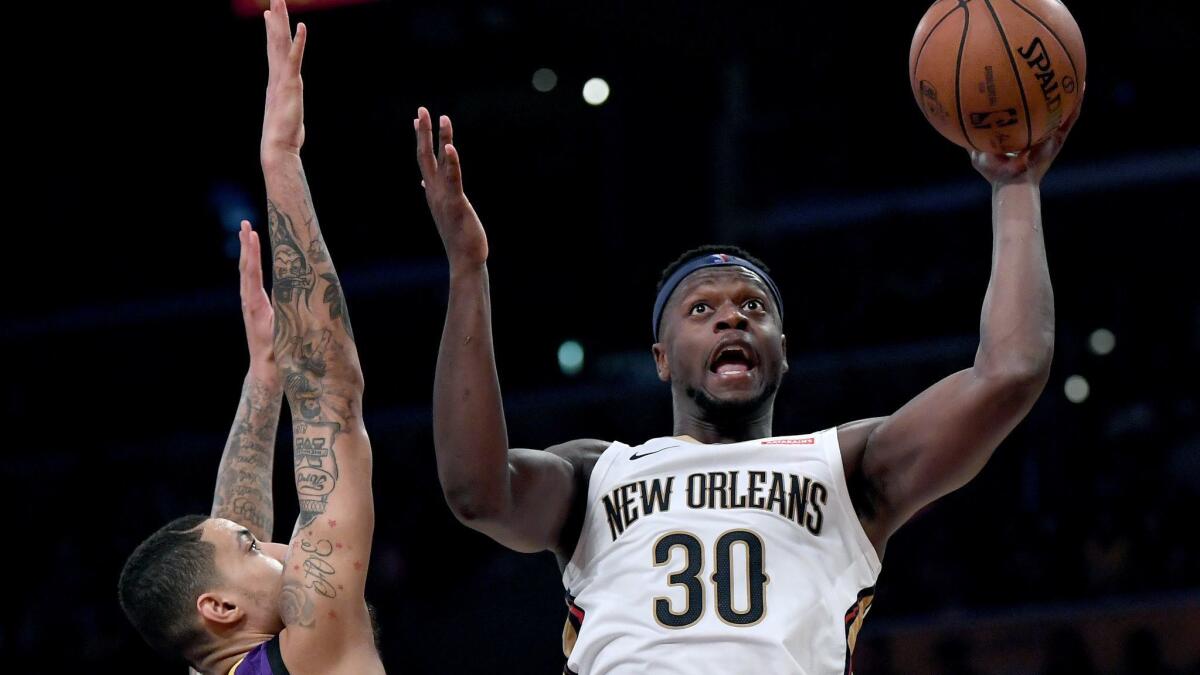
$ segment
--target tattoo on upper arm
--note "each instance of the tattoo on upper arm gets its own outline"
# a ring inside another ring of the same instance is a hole
[[[332,577],[337,573],[330,560],[336,546],[328,539],[319,539],[314,543],[306,538],[292,541],[293,557],[298,558],[300,553],[306,554],[303,562],[295,565],[295,571],[303,571],[303,580],[289,579],[283,582],[280,597],[280,615],[286,625],[310,628],[316,625],[314,600],[309,594],[307,588],[322,596],[331,599],[337,598],[339,586],[335,586]]]
[[[336,487],[338,472],[334,443],[341,426],[333,422],[309,422],[299,421],[294,423],[294,445],[295,476],[300,508],[299,521],[305,527],[326,510],[328,499]]]
[[[338,593],[329,578],[336,574],[336,570],[328,560],[334,549],[334,545],[327,539],[321,539],[314,544],[307,540],[302,539],[300,543],[301,550],[308,555],[303,564],[304,575],[307,582],[305,587],[312,589],[322,596],[333,599]]]
[[[285,580],[280,593],[280,616],[286,626],[296,626],[310,628],[315,626],[315,607],[313,601],[300,583],[293,580]]]

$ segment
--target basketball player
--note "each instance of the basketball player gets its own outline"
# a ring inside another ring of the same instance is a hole
[[[665,270],[654,308],[652,353],[659,378],[671,385],[673,434],[635,445],[582,438],[541,450],[509,447],[493,350],[485,231],[463,191],[460,163],[448,117],[439,118],[439,152],[435,155],[430,114],[422,107],[413,125],[426,196],[450,263],[449,302],[435,375],[434,436],[439,475],[447,502],[460,521],[518,552],[554,551],[561,562],[569,612],[563,640],[568,673],[849,673],[856,636],[869,607],[888,538],[919,509],[970,481],[1033,405],[1047,381],[1053,348],[1053,302],[1041,229],[1039,183],[1069,134],[1069,122],[1045,143],[1013,157],[974,153],[972,164],[993,185],[993,266],[982,310],[980,344],[972,366],[942,379],[888,417],[859,420],[812,434],[777,436],[772,426],[774,395],[787,368],[783,297],[762,262],[731,246],[688,251]]]
[[[293,419],[295,477],[301,510],[289,545],[263,543],[251,530],[226,517],[185,517],[165,526],[140,545],[126,564],[120,584],[121,603],[134,624],[151,645],[168,654],[180,656],[201,673],[246,675],[363,674],[383,672],[363,594],[374,522],[371,482],[371,452],[361,412],[363,381],[343,294],[316,220],[299,154],[304,139],[301,65],[307,32],[300,23],[293,38],[284,0],[274,0],[266,15],[269,74],[260,155],[266,184],[273,265],[274,353]],[[259,240],[246,221],[241,228],[243,287],[252,296],[262,293]],[[217,514],[252,520],[222,509]],[[262,521],[260,535],[270,532]]]

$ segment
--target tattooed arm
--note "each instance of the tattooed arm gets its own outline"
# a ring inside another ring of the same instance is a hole
[[[268,297],[263,289],[261,264],[248,265],[247,248],[243,246],[239,263],[241,307],[250,357],[250,367],[244,382],[239,406],[222,456],[217,478],[211,515],[240,523],[262,541],[272,541],[273,523],[272,475],[274,448],[282,395],[282,387],[273,350],[273,312]]]
[[[374,524],[371,479],[371,449],[362,418],[363,378],[339,280],[324,244],[299,155],[304,138],[301,66],[308,30],[299,23],[293,38],[284,0],[275,0],[265,14],[269,73],[260,155],[267,191],[275,318],[274,347],[293,419],[295,479],[301,514],[286,560],[280,598],[280,613],[286,627],[280,637],[284,660],[294,672],[347,673],[382,672],[363,592]],[[258,237],[244,222],[242,236],[249,246],[248,264],[257,264]]]

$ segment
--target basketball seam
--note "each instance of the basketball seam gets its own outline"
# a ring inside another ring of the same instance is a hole
[[[1027,142],[1025,147],[1027,149],[1033,144],[1032,123],[1030,111],[1020,73],[1015,59],[1012,54],[1011,47],[1008,40],[1002,25],[992,5],[990,0],[984,0],[984,4],[988,7],[1003,43],[1005,51],[1010,61],[1021,97],[1023,107],[1024,107],[1027,131]]]
[[[965,7],[965,3],[957,3],[955,7],[945,14],[942,18],[937,21],[927,34],[921,45],[915,58],[913,64],[912,72],[910,76],[910,82],[915,81],[920,59],[923,55],[923,52],[928,42],[939,26],[955,12]]]
[[[969,10],[965,3],[961,5],[964,11],[964,26],[957,57],[955,73],[955,84],[956,110],[961,130],[966,141],[977,151],[981,150],[973,142],[966,129],[962,113],[961,76],[961,67],[962,57],[969,28]]]
[[[1049,25],[1038,16],[1015,0],[1010,0],[1014,5],[1031,16],[1049,32],[1063,50],[1067,57],[1072,69],[1073,78],[1078,82],[1079,79],[1078,70],[1074,62],[1071,51],[1050,25]]]

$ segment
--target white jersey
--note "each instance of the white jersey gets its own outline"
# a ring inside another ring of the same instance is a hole
[[[873,595],[881,564],[857,517],[848,493],[836,428],[813,435],[767,438],[733,444],[700,444],[669,437],[653,439],[636,448],[615,442],[599,456],[589,482],[586,513],[578,543],[563,575],[570,612],[564,634],[567,672],[583,675],[617,673],[843,675],[850,672],[850,654]]]

